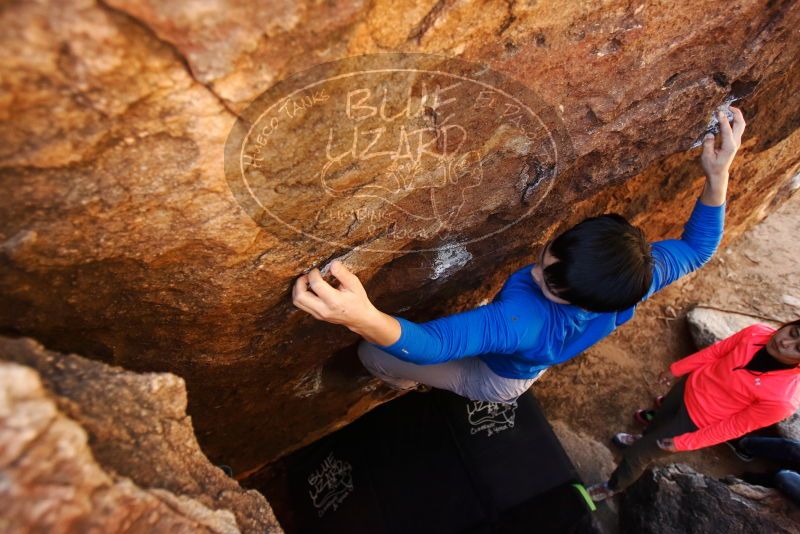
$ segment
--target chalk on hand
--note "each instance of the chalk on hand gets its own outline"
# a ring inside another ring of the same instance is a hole
[[[700,146],[707,135],[715,135],[719,133],[719,123],[718,112],[723,111],[729,122],[733,121],[734,116],[732,111],[730,109],[730,105],[738,99],[737,97],[729,95],[721,105],[717,106],[711,114],[711,117],[705,129],[698,139],[691,145],[690,149]]]
[[[331,266],[334,261],[338,261],[346,267],[351,270],[353,270],[352,264],[352,257],[354,250],[336,258],[334,258],[325,264],[320,270],[321,274],[325,277],[334,277],[331,273]]]
[[[326,264],[320,269],[320,273],[325,277],[326,277],[330,274],[331,266],[333,262],[331,261]]]

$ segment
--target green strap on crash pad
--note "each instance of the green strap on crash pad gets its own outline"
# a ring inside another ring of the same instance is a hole
[[[596,511],[596,506],[585,487],[581,484],[577,483],[572,483],[573,487],[575,487],[584,499],[586,501],[587,505],[592,512]]]

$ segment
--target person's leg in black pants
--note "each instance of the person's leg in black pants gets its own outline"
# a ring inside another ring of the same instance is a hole
[[[738,447],[747,454],[755,457],[759,457],[775,461],[787,466],[795,467],[800,467],[800,441],[797,441],[779,437],[747,436],[739,440]]]
[[[681,377],[672,387],[662,401],[661,406],[656,410],[654,418],[650,423],[643,431],[643,435],[647,435],[655,431],[675,417],[683,404],[683,398],[684,394],[686,377]]]
[[[683,402],[685,379],[681,379],[671,390],[664,400],[653,421],[647,428],[641,438],[623,452],[623,459],[609,480],[608,488],[614,492],[621,491],[637,480],[648,466],[655,460],[673,454],[660,448],[657,443],[660,438],[671,438],[687,432],[695,431],[697,428],[691,420]]]
[[[800,442],[780,437],[746,436],[740,440],[738,446],[746,453],[752,456],[779,462],[783,467],[800,468]],[[774,485],[798,505],[800,505],[800,473],[790,469],[782,469],[773,476]]]
[[[800,505],[800,474],[794,471],[784,469],[779,471],[775,476],[776,486],[796,504]]]

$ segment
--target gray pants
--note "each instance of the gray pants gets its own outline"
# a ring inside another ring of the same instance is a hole
[[[502,377],[496,374],[482,361],[476,357],[465,358],[432,365],[418,365],[401,360],[363,340],[358,346],[358,355],[365,368],[372,374],[396,389],[407,390],[415,388],[420,384],[453,392],[471,400],[507,403],[513,402],[528,389],[545,371],[540,371],[535,377],[528,379],[511,379]]]

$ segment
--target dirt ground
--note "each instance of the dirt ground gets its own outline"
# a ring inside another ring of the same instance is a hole
[[[606,444],[615,432],[641,430],[631,417],[636,408],[650,406],[654,396],[665,392],[656,382],[657,374],[674,361],[695,351],[684,317],[693,305],[699,304],[781,321],[800,318],[800,245],[797,234],[800,227],[800,193],[796,195],[752,230],[720,248],[714,258],[700,270],[678,281],[639,307],[634,318],[610,336],[570,362],[552,369],[533,387],[549,418],[562,420],[572,427]],[[688,463],[700,471],[716,477],[744,472],[758,466],[742,463],[724,444],[707,449],[673,456],[671,460]]]

